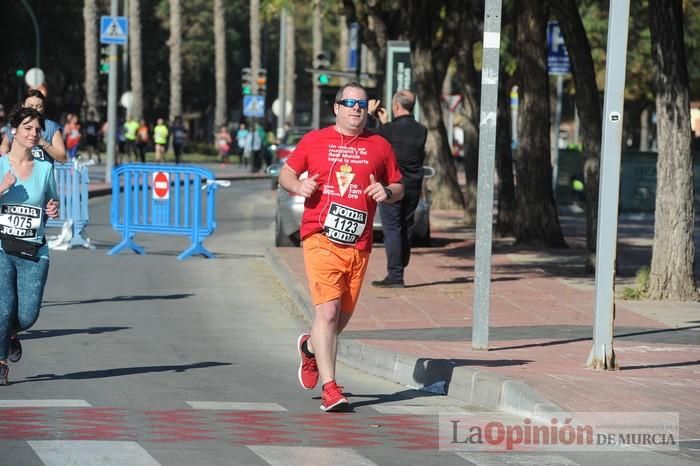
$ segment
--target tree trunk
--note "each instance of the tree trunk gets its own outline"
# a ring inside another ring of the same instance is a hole
[[[252,95],[258,95],[258,85],[257,81],[258,77],[258,72],[261,66],[261,38],[260,7],[260,0],[250,0],[249,24],[250,34],[250,58],[251,56],[250,66],[252,74]]]
[[[83,11],[84,27],[85,67],[85,77],[84,88],[86,99],[87,114],[93,113],[94,117],[99,120],[100,116],[98,112],[98,87],[99,87],[97,58],[98,54],[98,30],[96,8],[96,0],[85,0]]]
[[[141,39],[140,0],[130,0],[129,5],[129,44],[129,55],[130,75],[132,98],[132,103],[130,109],[130,114],[138,120],[143,117],[143,89],[142,66]]]
[[[523,0],[517,16],[517,41],[520,45],[520,54],[518,58],[518,68],[522,81],[521,89],[522,101],[520,112],[518,147],[516,155],[517,197],[519,204],[516,240],[520,243],[526,243],[556,247],[567,247],[560,226],[552,191],[552,170],[550,158],[549,124],[550,120],[548,75],[547,70],[546,27],[546,16],[543,6],[539,0]]]
[[[645,105],[640,115],[640,138],[639,151],[649,151],[649,128],[650,112],[649,107]]]
[[[181,116],[182,112],[181,53],[182,32],[181,27],[181,5],[180,0],[170,0],[170,37],[169,41],[170,49],[170,55],[169,59],[170,69],[170,111],[169,120],[174,121],[177,116]]]
[[[475,21],[465,21],[463,32],[464,39],[457,50],[456,58],[458,63],[457,72],[457,79],[461,83],[462,105],[462,115],[466,123],[463,126],[464,135],[463,148],[466,189],[464,220],[467,226],[476,226],[476,220],[479,134],[480,94],[480,75],[474,65],[474,37],[479,31]],[[466,34],[471,31],[476,31],[472,34]]]
[[[516,236],[515,222],[518,208],[515,196],[515,191],[513,169],[513,157],[511,145],[511,128],[510,105],[509,106],[511,84],[509,79],[504,79],[507,75],[504,69],[501,69],[499,81],[498,98],[498,104],[496,154],[496,168],[499,181],[497,198],[498,206],[495,229],[496,234],[501,237]]]
[[[286,15],[286,43],[287,49],[285,53],[286,86],[285,90],[286,94],[286,100],[291,103],[291,108],[286,110],[290,112],[286,120],[291,126],[294,126],[295,120],[295,86],[296,80],[295,63],[296,53],[295,30],[295,21],[293,12],[289,12],[291,13]]]
[[[580,121],[579,125],[583,150],[584,165],[583,170],[586,199],[586,246],[585,269],[589,273],[595,270],[595,261],[598,208],[599,174],[602,131],[602,108],[600,94],[596,84],[596,79],[590,44],[575,0],[561,0],[550,2],[564,37],[571,64],[576,93],[576,106]]]
[[[228,119],[227,114],[226,69],[226,26],[224,0],[214,0],[214,25],[215,47],[215,71],[216,89],[215,112],[214,122],[217,129],[226,124]]]
[[[412,2],[408,12],[409,32],[411,47],[411,61],[413,69],[414,84],[420,103],[424,123],[428,130],[426,149],[427,162],[435,169],[435,176],[431,181],[433,207],[437,209],[464,209],[464,199],[458,183],[442,115],[440,92],[446,69],[446,63],[435,59],[433,48],[437,47],[434,41],[433,18],[437,9],[433,3],[426,0]]]
[[[689,84],[683,38],[683,13],[681,0],[653,0],[649,6],[649,16],[653,59],[655,64],[655,77],[658,142],[657,180],[654,237],[649,287],[650,299],[698,300],[694,269],[695,261],[694,229],[695,213],[693,183],[693,161],[691,153],[691,143],[689,105]]]

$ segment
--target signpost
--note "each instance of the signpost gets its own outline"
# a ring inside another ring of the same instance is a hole
[[[107,119],[108,123],[107,146],[107,161],[105,169],[105,181],[111,184],[111,174],[115,159],[116,127],[118,123],[117,118],[117,68],[116,64],[117,58],[117,45],[123,45],[127,43],[128,33],[128,22],[126,17],[117,16],[118,0],[111,0],[110,7],[110,16],[102,16],[100,24],[100,43],[109,45],[109,51],[108,60],[109,64],[108,81],[108,98]]]
[[[472,333],[472,348],[476,350],[488,350],[491,271],[495,156],[496,139],[500,41],[502,0],[486,0],[484,16],[483,49],[483,59],[481,87],[479,154],[475,258]]]
[[[169,173],[165,172],[153,172],[153,178],[152,183],[153,189],[152,191],[154,200],[165,200],[169,199],[169,190],[170,184]]]
[[[556,197],[558,177],[559,137],[559,133],[562,109],[563,85],[563,76],[571,72],[571,68],[568,54],[562,34],[556,21],[548,21],[547,27],[548,74],[557,76],[556,87],[556,102],[554,122],[551,129],[550,145],[552,168],[552,185],[553,193]]]
[[[260,118],[264,117],[265,107],[265,96],[261,95],[246,95],[243,99],[243,115],[246,117],[253,117]]]

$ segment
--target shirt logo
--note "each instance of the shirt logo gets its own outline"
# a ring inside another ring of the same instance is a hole
[[[346,164],[345,164],[340,167],[340,171],[336,171],[336,176],[340,192],[340,196],[343,197],[345,194],[355,176],[352,172],[352,167]]]

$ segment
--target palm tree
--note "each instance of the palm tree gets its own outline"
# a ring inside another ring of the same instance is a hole
[[[227,123],[227,108],[226,77],[227,73],[226,66],[226,32],[225,9],[223,0],[214,0],[214,24],[215,46],[215,68],[216,90],[215,113],[214,121],[216,129]]]
[[[285,120],[294,126],[295,89],[296,76],[295,69],[296,54],[295,35],[295,25],[294,14],[286,14],[286,53],[285,57],[286,83],[285,88],[286,100],[291,103],[292,108],[285,110],[291,113]]]
[[[143,90],[142,67],[141,40],[140,0],[130,0],[129,3],[129,52],[130,58],[129,62],[131,82],[132,102],[130,109],[130,114],[137,119],[143,118]]]
[[[168,42],[170,49],[170,55],[169,59],[170,69],[170,111],[169,120],[174,121],[176,117],[182,115],[182,96],[181,73],[181,4],[180,0],[170,0],[170,37]]]
[[[98,106],[98,90],[97,49],[98,38],[97,35],[97,27],[96,0],[85,0],[83,11],[84,26],[85,72],[85,78],[84,87],[86,99],[87,112],[98,116],[97,108]]]
[[[252,95],[258,95],[258,87],[257,80],[261,62],[261,46],[260,31],[261,27],[260,16],[260,0],[250,0],[250,18],[249,22],[250,34],[250,58],[251,56],[250,66],[252,74]]]

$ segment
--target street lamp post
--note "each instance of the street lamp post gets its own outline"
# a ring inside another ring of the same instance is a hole
[[[29,5],[26,0],[19,0],[23,5],[29,14],[32,21],[35,32],[35,67],[40,69],[40,30],[35,16],[32,9]]]

